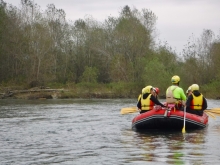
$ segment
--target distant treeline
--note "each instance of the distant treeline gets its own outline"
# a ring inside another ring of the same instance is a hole
[[[144,86],[149,85],[159,87],[162,95],[170,84],[171,77],[178,74],[181,78],[180,85],[186,90],[188,86],[194,83],[199,84],[203,93],[206,97],[213,98],[219,97],[220,82],[220,37],[215,35],[211,30],[205,28],[200,38],[190,37],[181,54],[177,54],[166,42],[156,43],[157,36],[156,25],[157,16],[153,12],[148,9],[137,10],[135,7],[131,9],[129,6],[124,6],[120,12],[118,17],[109,16],[102,22],[96,20],[90,16],[74,21],[66,20],[65,10],[57,9],[54,4],[49,4],[44,12],[34,1],[28,0],[21,0],[21,4],[19,8],[0,0],[0,82],[1,86],[14,85],[22,85],[27,87],[42,86],[47,86],[51,84],[61,84],[65,85],[70,84],[87,84],[102,84],[109,85],[118,91],[127,92],[135,90],[139,93]]]

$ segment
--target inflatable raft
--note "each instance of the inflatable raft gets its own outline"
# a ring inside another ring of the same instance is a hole
[[[178,110],[173,109],[175,108],[163,108],[159,107],[161,108],[154,108],[154,109],[138,115],[132,120],[132,129],[135,130],[162,130],[164,131],[169,130],[180,130],[183,128],[184,120],[184,111]],[[205,128],[208,124],[208,115],[205,114],[207,113],[203,113],[203,116],[200,116],[185,112],[185,128],[188,130]]]

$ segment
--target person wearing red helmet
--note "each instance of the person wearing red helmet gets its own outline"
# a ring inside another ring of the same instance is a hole
[[[160,90],[158,89],[160,88],[155,87],[157,95],[159,95]]]
[[[154,87],[153,90],[153,94],[157,99],[160,91],[158,87]]]
[[[165,107],[157,98],[156,96],[155,98],[156,89],[150,85],[142,89],[142,94],[139,95],[138,100],[137,106],[140,111],[140,113],[143,113],[153,109],[154,105],[159,105],[163,107]],[[158,89],[157,92],[159,91]]]

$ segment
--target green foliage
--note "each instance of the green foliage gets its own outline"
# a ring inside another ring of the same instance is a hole
[[[122,82],[112,83],[108,84],[107,86],[112,93],[114,93],[115,97],[123,98],[125,97],[130,98],[134,98],[138,97],[138,96],[141,91],[141,90],[143,87],[141,83],[128,82],[124,82],[120,81]]]
[[[49,87],[53,89],[59,89],[64,87],[66,86],[62,83],[55,82],[51,82],[46,84],[45,83],[46,87]]]
[[[90,67],[86,66],[85,68],[85,72],[84,70],[82,77],[81,78],[81,82],[88,83],[97,83],[98,73],[99,75],[97,68],[93,67]]]
[[[145,69],[145,74],[143,75],[143,79],[145,83],[145,87],[147,85],[151,85],[155,87],[159,87],[162,94],[163,93],[164,93],[167,88],[170,84],[170,80],[171,76],[170,76],[169,72],[166,71],[166,66],[162,63],[161,63],[157,57],[156,57],[151,60],[147,61],[146,65],[144,71]]]
[[[155,46],[156,15],[151,11],[147,9],[138,10],[125,5],[120,12],[118,17],[109,17],[103,24],[90,17],[73,22],[66,22],[65,13],[62,9],[58,9],[52,4],[48,5],[46,10],[42,11],[39,6],[30,0],[21,0],[21,8],[8,6],[1,0],[0,7],[0,83],[14,83],[23,84],[33,82],[41,82],[55,88],[67,87],[72,89],[77,88],[79,93],[89,93],[88,97],[92,97],[92,93],[98,93],[100,87],[107,93],[115,92],[117,97],[128,96],[126,97],[136,96],[144,86],[151,85],[159,87],[162,95],[170,84],[170,78],[174,75],[179,75],[181,78],[181,86],[187,88],[190,84],[197,83],[203,87],[208,96],[214,96],[214,87],[218,88],[218,80],[220,80],[220,37],[215,39],[214,34],[211,30],[204,30],[200,39],[192,39],[194,42],[188,42],[183,52],[183,59],[177,55],[167,43],[163,45]]]
[[[220,99],[220,95],[219,92],[217,92],[215,91],[220,91],[220,85],[219,80],[215,80],[208,84],[200,86],[200,91],[205,97],[215,99]]]

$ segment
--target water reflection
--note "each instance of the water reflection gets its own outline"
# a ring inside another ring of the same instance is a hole
[[[204,150],[206,150],[205,146],[206,140],[205,138],[207,133],[207,129],[198,130],[189,132],[182,134],[181,129],[179,133],[177,132],[163,132],[159,131],[143,132],[134,132],[133,139],[128,139],[122,143],[126,144],[130,142],[130,145],[134,146],[134,153],[130,155],[132,158],[128,160],[131,162],[138,163],[142,162],[157,163],[162,162],[165,164],[197,164],[195,163],[203,164],[205,163],[203,158],[205,154]],[[131,136],[131,131],[130,133],[126,131],[124,135],[127,136]],[[200,158],[198,162],[198,157]]]

